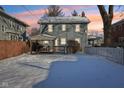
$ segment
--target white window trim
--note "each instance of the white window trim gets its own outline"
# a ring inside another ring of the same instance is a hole
[[[49,25],[48,26],[48,32],[53,32],[53,25],[51,24]]]
[[[75,31],[76,32],[80,32],[80,24],[76,24]]]
[[[79,38],[75,38],[75,42],[76,41],[80,44],[81,43],[81,39]]]
[[[61,38],[61,45],[65,45],[66,43],[66,38]]]
[[[66,31],[66,25],[64,23],[62,26],[62,31]]]
[[[58,39],[56,39],[55,42],[55,46],[58,46]]]
[[[49,44],[49,41],[43,41],[44,44]]]

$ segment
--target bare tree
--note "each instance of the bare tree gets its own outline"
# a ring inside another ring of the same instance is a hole
[[[124,16],[124,5],[117,5],[116,8],[117,8],[116,11],[120,12],[120,16],[118,16],[123,18]]]
[[[114,6],[113,5],[109,5],[108,8],[108,10],[106,10],[104,5],[98,5],[98,8],[102,18],[103,23],[104,35],[104,43],[106,46],[110,46],[112,43],[112,41],[111,28],[113,16],[113,12]]]
[[[45,15],[46,16],[64,16],[64,13],[63,13],[61,8],[59,7],[61,6],[55,5],[50,5],[47,9]]]
[[[72,13],[71,12],[72,16],[78,16],[78,14],[76,10],[75,9]]]
[[[39,34],[40,32],[41,31],[37,28],[32,28],[31,31],[31,36],[34,36]]]
[[[0,8],[1,11],[5,11],[5,10],[1,5]]]

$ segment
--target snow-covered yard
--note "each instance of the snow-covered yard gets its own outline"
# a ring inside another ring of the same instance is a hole
[[[48,78],[44,81],[38,83],[32,86],[34,87],[38,87],[53,88],[88,88],[99,88],[99,87],[103,88],[120,87],[124,87],[124,66],[122,65],[111,62],[102,57],[97,56],[81,55],[77,55],[78,60],[74,62],[56,62],[52,64],[49,74]]]
[[[3,60],[0,61],[0,87],[33,87],[31,86],[35,83],[43,80],[47,77],[50,66],[51,63],[58,60],[63,61],[75,61],[76,59],[76,57],[71,55],[59,55],[55,54],[51,55],[33,55],[23,54],[23,55],[16,57],[10,58]]]
[[[80,54],[74,55],[62,55],[58,54],[40,55],[33,55],[23,54],[23,55],[16,57],[11,58],[3,60],[0,61],[0,87],[47,87],[80,87],[124,87],[124,66],[107,60],[107,59],[104,58],[99,56],[93,56]]]

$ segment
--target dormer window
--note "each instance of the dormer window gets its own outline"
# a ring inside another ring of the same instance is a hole
[[[66,31],[66,25],[64,23],[62,26],[62,31]]]
[[[75,30],[76,32],[80,32],[80,24],[77,24]]]
[[[53,25],[48,25],[48,32],[53,32]]]

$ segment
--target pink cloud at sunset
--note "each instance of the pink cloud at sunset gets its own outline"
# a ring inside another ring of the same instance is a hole
[[[101,14],[91,14],[87,15],[87,16],[91,22],[88,26],[89,31],[103,31],[103,26],[102,19],[100,15]],[[114,13],[113,22],[113,23],[116,22],[121,19],[120,14],[121,13]]]
[[[47,10],[43,9],[40,9],[36,10],[31,10],[32,15],[28,12],[27,11],[19,13],[13,14],[12,15],[21,20],[25,22],[30,25],[31,29],[33,27],[39,27],[39,25],[37,23],[40,18],[45,12]],[[91,12],[88,12],[85,10],[87,12],[86,15],[89,19],[91,21],[89,25],[88,26],[89,33],[91,31],[101,31],[99,32],[103,31],[103,28],[102,19],[99,13],[100,12],[95,13]],[[75,8],[75,10],[79,9],[83,10],[85,8],[91,9],[95,7],[96,6],[91,6],[91,5],[89,6],[85,5],[87,6],[83,5],[78,5],[80,6],[66,6],[62,7],[64,13],[68,13],[68,11],[71,15],[70,11],[73,11]],[[120,19],[120,13],[117,13],[117,11],[114,15],[113,22],[115,22]]]

